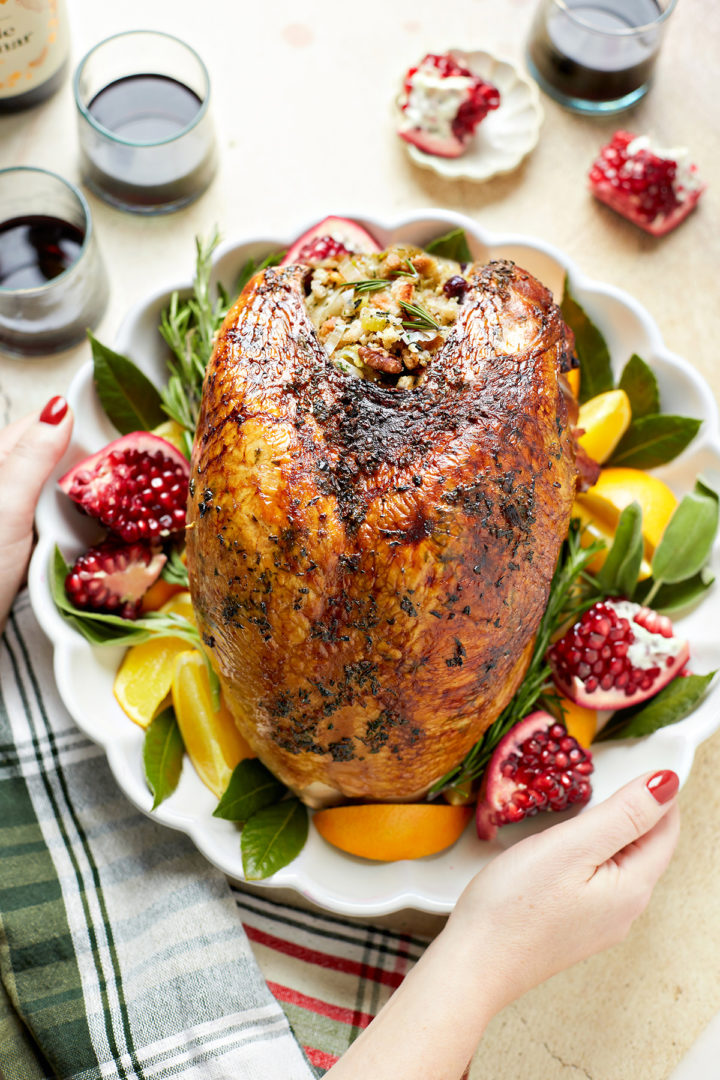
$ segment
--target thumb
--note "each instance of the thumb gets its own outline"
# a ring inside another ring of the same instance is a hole
[[[595,866],[599,866],[652,830],[671,808],[679,787],[679,779],[676,773],[670,770],[644,774],[627,784],[604,802],[562,825],[572,827],[567,838],[571,847],[590,857]]]
[[[66,450],[72,430],[72,415],[64,398],[55,396],[47,404],[40,414],[21,428],[18,438],[7,450],[0,464],[0,547],[8,556],[10,547],[22,544],[31,534],[35,507],[42,487]]]

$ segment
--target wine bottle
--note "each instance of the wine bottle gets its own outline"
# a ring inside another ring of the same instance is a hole
[[[0,113],[12,112],[27,108],[46,100],[59,88],[67,72],[69,60],[69,28],[65,0],[0,0]]]

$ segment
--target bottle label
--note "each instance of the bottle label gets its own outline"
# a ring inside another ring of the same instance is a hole
[[[68,26],[63,0],[0,0],[0,99],[14,97],[39,87],[57,72],[67,57],[69,49]]]

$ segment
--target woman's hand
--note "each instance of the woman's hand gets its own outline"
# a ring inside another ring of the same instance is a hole
[[[670,860],[679,832],[676,773],[665,771],[639,777],[600,805],[522,841],[496,857],[464,890],[447,925],[378,1016],[328,1075],[333,1080],[459,1080],[488,1022],[499,1010],[532,987],[578,961],[621,941],[650,899],[652,889]]]
[[[33,522],[36,504],[43,486],[65,451],[72,431],[72,417],[64,397],[53,397],[41,412],[24,417],[0,431],[0,633],[3,628],[15,596],[24,578],[33,540]]]
[[[469,951],[478,928],[498,944],[484,960],[486,944],[474,954],[477,963],[482,964],[484,981],[492,983],[496,1010],[561,970],[624,939],[634,919],[646,908],[656,881],[668,865],[678,837],[680,817],[674,797],[679,787],[676,773],[666,771],[640,777],[597,806],[507,849],[476,876],[462,895],[445,930]]]

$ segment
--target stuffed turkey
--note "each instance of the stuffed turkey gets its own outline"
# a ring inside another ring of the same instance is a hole
[[[562,374],[572,363],[573,340],[548,290],[529,273],[506,261],[461,266],[406,245],[354,256],[341,248],[311,266],[295,263],[265,269],[253,277],[227,315],[208,367],[191,471],[186,558],[196,616],[236,723],[261,760],[310,806],[328,805],[346,800],[415,800],[459,761],[499,714],[523,679],[569,518],[578,477],[572,408]]]

